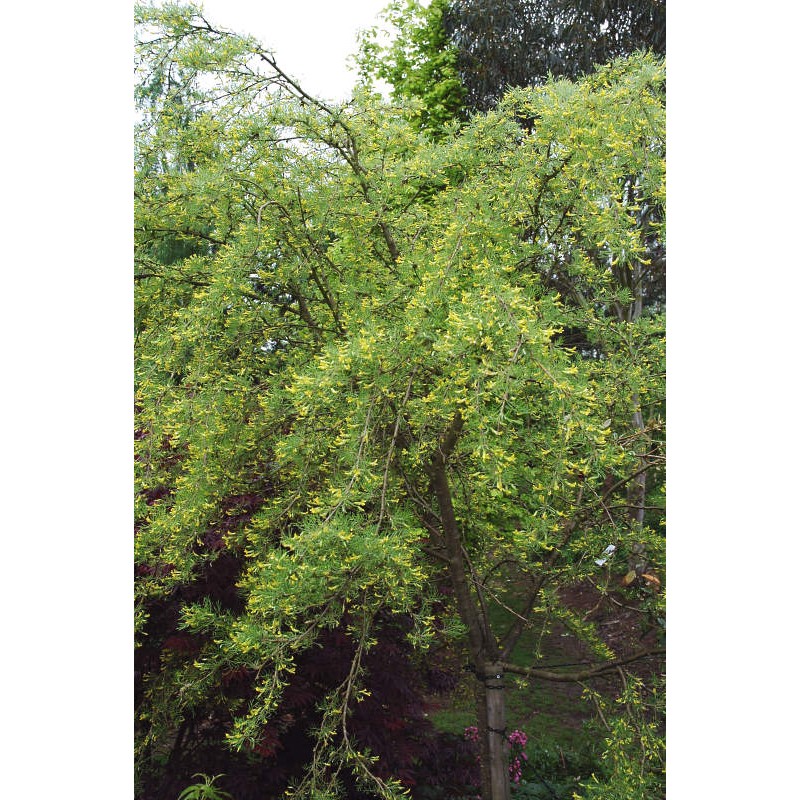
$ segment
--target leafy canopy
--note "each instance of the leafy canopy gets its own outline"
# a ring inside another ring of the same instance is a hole
[[[322,630],[344,625],[357,645],[349,677],[323,701],[314,758],[297,792],[329,797],[337,775],[347,769],[388,798],[401,791],[398,783],[379,779],[372,759],[347,730],[348,712],[367,690],[362,662],[379,613],[411,615],[411,640],[423,651],[439,633],[431,609],[448,577],[440,498],[431,488],[432,466],[447,447],[446,470],[464,553],[483,584],[471,583],[470,596],[502,602],[506,574],[542,587],[601,573],[594,559],[611,540],[622,549],[643,541],[654,564],[663,558],[658,513],[638,525],[601,488],[641,470],[642,450],[658,446],[663,388],[663,320],[660,314],[620,315],[636,298],[617,276],[646,267],[647,247],[638,222],[643,205],[664,207],[664,65],[646,54],[613,63],[578,83],[559,81],[510,93],[498,108],[433,141],[421,131],[415,105],[389,105],[364,90],[348,103],[330,107],[306,95],[254,42],[211,27],[193,7],[140,8],[140,68],[148,110],[137,134],[136,218],[137,302],[137,601],[141,632],[158,601],[190,583],[224,551],[239,558],[241,607],[226,609],[209,602],[185,603],[181,624],[204,642],[198,656],[165,681],[174,716],[186,715],[229,669],[248,668],[259,673],[253,700],[234,703],[229,743],[239,749],[257,745],[302,652],[313,646]],[[259,491],[264,502],[244,526],[227,526],[231,497]],[[631,429],[631,417],[645,407],[647,430]],[[557,594],[542,594],[538,608],[558,609]],[[568,278],[569,293],[553,291],[552,275]],[[569,346],[568,331],[581,331],[581,347]]]

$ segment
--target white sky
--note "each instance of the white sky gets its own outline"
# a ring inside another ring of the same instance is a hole
[[[279,66],[294,78],[312,95],[329,100],[345,100],[355,83],[356,73],[347,69],[347,59],[357,51],[357,31],[379,24],[378,15],[390,0],[260,0],[199,0],[204,8],[204,14],[210,23],[241,33],[254,35],[264,47],[273,51]]]

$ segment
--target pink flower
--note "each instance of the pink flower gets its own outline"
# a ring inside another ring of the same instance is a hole
[[[464,731],[464,735],[466,740],[474,742],[478,742],[479,738],[479,732],[477,726],[468,726]]]
[[[514,730],[507,738],[512,751],[512,758],[509,767],[509,774],[512,781],[517,784],[521,781],[522,773],[522,760],[527,761],[527,756],[523,749],[527,743],[528,738],[524,731],[518,730]]]

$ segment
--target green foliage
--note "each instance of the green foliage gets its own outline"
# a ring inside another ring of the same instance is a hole
[[[420,106],[415,106],[410,118],[414,127],[428,132],[435,138],[440,138],[447,123],[464,119],[463,103],[465,91],[456,67],[457,50],[447,38],[443,25],[443,16],[447,5],[446,0],[431,0],[426,7],[417,0],[393,0],[381,14],[395,35],[387,45],[381,42],[381,31],[375,27],[360,33],[360,48],[356,60],[362,81],[367,86],[372,86],[376,79],[383,80],[391,84],[393,97],[397,100],[417,100]]]
[[[393,0],[382,15],[389,30],[374,28],[362,33],[357,61],[363,81],[371,86],[376,78],[389,82],[395,98],[416,99],[420,104],[417,112],[419,125],[436,136],[449,121],[465,119],[468,114],[493,109],[510,88],[544,85],[552,77],[577,78],[613,60],[647,50],[664,57],[666,34],[664,0],[628,0],[612,3],[601,0],[433,0],[425,7],[417,0]]]
[[[572,800],[572,795],[570,791],[570,786],[556,783],[544,782],[533,782],[523,781],[520,785],[514,788],[511,796],[519,800]]]
[[[221,775],[211,776],[200,773],[193,776],[203,779],[185,788],[179,795],[178,800],[231,800],[232,796],[227,792],[221,790],[214,785],[215,781],[224,776]]]
[[[592,775],[589,781],[581,784],[581,793],[574,795],[575,800],[634,800],[665,797],[665,738],[663,725],[664,705],[663,686],[646,691],[641,681],[628,679],[626,687],[614,704],[615,709],[609,709],[608,701],[596,692],[587,689],[585,693],[595,703],[605,730],[605,747],[601,759],[601,775]]]
[[[433,138],[424,132],[450,107],[433,102],[425,119],[414,102],[389,105],[364,90],[348,104],[330,107],[306,95],[255,42],[209,26],[191,7],[141,10],[139,66],[147,115],[137,131],[136,220],[136,361],[137,601],[142,635],[154,605],[201,578],[224,551],[237,558],[240,607],[184,602],[182,623],[200,645],[193,663],[165,657],[161,677],[148,685],[140,721],[145,731],[140,749],[157,748],[204,694],[218,692],[222,672],[248,668],[258,675],[255,698],[229,702],[231,746],[248,751],[258,743],[302,652],[313,646],[321,630],[344,624],[357,644],[348,678],[322,701],[316,751],[296,796],[319,796],[346,770],[384,797],[400,796],[399,784],[381,778],[372,757],[351,736],[347,719],[365,690],[362,655],[375,645],[373,627],[378,614],[411,614],[416,644],[423,650],[436,636],[431,608],[448,576],[443,560],[442,508],[431,487],[432,468],[450,432],[459,431],[446,465],[453,509],[473,577],[468,592],[501,600],[509,568],[523,581],[544,585],[603,575],[594,561],[611,536],[618,546],[632,537],[660,564],[664,534],[631,519],[624,492],[643,464],[644,453],[659,454],[663,399],[663,313],[642,311],[633,276],[647,271],[648,246],[639,220],[642,205],[664,207],[664,64],[643,55],[605,67],[587,80],[512,92],[496,110]],[[256,492],[264,502],[242,524],[231,524],[230,498]],[[542,613],[559,612],[552,591],[537,606]],[[583,344],[565,342],[567,331],[579,331]],[[644,407],[645,423],[631,424]]]

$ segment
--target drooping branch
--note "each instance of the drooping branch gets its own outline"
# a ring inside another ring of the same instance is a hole
[[[306,324],[311,331],[317,343],[321,343],[322,339],[322,330],[318,323],[313,318],[311,315],[304,297],[294,282],[290,282],[289,287],[298,303],[298,313],[300,317]]]
[[[311,277],[319,290],[325,303],[330,310],[340,336],[344,336],[345,332],[339,312],[336,298],[324,273],[316,268],[311,258],[307,262]],[[318,244],[311,236],[308,229],[308,223],[303,206],[301,193],[299,188],[297,188],[298,207],[301,218],[304,233],[314,252],[320,256],[320,250]],[[322,254],[326,261],[331,262]]]
[[[618,667],[655,655],[663,655],[667,650],[662,647],[639,651],[630,655],[599,664],[592,665],[582,670],[571,672],[557,672],[547,669],[532,667],[523,667],[512,663],[502,662],[502,666],[505,671],[523,676],[558,682],[576,682],[599,676],[611,671],[615,671]]]
[[[173,235],[202,239],[216,245],[221,246],[226,244],[226,240],[221,240],[199,231],[186,228],[178,229],[152,226],[146,227],[134,227],[134,232],[139,233],[163,233]]]
[[[386,500],[390,467],[398,438],[403,417],[403,411],[410,398],[412,389],[414,376],[416,372],[416,366],[411,371],[407,384],[405,393],[400,407],[396,412],[396,418],[393,432],[385,463],[381,492],[380,509],[379,518],[377,524],[377,529],[379,531],[386,513]]]

